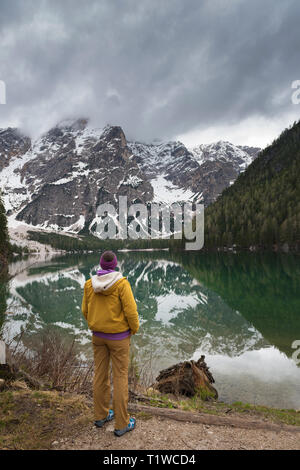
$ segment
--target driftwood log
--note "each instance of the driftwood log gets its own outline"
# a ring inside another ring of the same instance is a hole
[[[193,412],[163,408],[151,406],[147,406],[134,403],[130,403],[128,407],[129,412],[137,413],[140,412],[155,416],[187,423],[195,423],[204,424],[210,426],[226,426],[234,428],[262,430],[277,432],[291,432],[296,434],[300,434],[300,426],[282,424],[278,424],[250,417],[238,416],[224,416],[205,413]]]
[[[217,399],[218,395],[217,391],[212,384],[215,382],[213,377],[205,361],[205,357],[203,354],[198,361],[191,360],[176,364],[168,368],[161,371],[160,372],[153,387],[163,393],[169,393],[177,395],[183,395],[189,397],[195,396],[197,394],[204,400]]]

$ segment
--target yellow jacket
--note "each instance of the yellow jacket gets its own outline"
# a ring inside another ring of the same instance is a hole
[[[139,330],[139,321],[136,303],[133,295],[129,281],[119,272],[115,271],[101,276],[95,275],[85,283],[82,304],[82,312],[88,323],[88,327],[93,331],[97,331],[107,333],[119,333],[130,329],[133,335]]]

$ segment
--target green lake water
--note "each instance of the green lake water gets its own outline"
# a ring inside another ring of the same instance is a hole
[[[203,253],[193,252],[173,255],[165,251],[157,252],[119,252],[118,256],[120,271],[129,278],[137,303],[141,322],[140,332],[132,338],[132,348],[146,380],[155,379],[159,370],[180,361],[197,358],[203,353],[206,357],[206,361],[215,379],[220,400],[227,402],[241,401],[285,408],[300,408],[300,367],[293,358],[292,342],[300,339],[300,258],[292,255],[264,254]],[[56,328],[76,340],[83,356],[91,357],[92,351],[90,341],[91,336],[80,310],[84,283],[98,268],[99,254],[85,254],[60,257],[28,267],[12,278],[8,284],[0,284],[0,318],[4,335],[11,337],[24,328],[23,341],[29,345],[50,328]]]

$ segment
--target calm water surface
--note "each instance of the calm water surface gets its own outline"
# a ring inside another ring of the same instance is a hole
[[[140,333],[132,338],[132,347],[139,364],[151,368],[154,378],[159,370],[181,360],[196,359],[203,353],[215,379],[220,399],[227,402],[239,401],[255,403],[285,408],[300,408],[300,368],[291,357],[294,351],[291,347],[293,341],[300,338],[300,258],[290,255],[262,254],[223,254],[187,253],[172,255],[167,252],[123,252],[118,254],[120,270],[126,275],[131,283],[138,306],[141,323]],[[58,328],[67,336],[75,338],[83,354],[87,357],[91,356],[90,335],[80,309],[84,283],[97,269],[99,256],[94,254],[80,256],[68,255],[27,268],[13,278],[8,285],[0,284],[0,321],[5,335],[11,336],[24,329],[24,342],[30,345],[50,328]]]

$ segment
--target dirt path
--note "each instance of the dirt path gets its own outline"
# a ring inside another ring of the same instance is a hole
[[[114,435],[114,421],[108,423],[101,429],[95,428],[93,421],[93,406],[91,398],[83,395],[53,391],[31,390],[23,381],[15,380],[8,389],[0,391],[0,420],[1,424],[0,441],[0,449],[26,450],[30,449],[111,450],[190,450],[217,449],[300,449],[300,427],[296,411],[288,412],[279,419],[276,415],[272,418],[247,408],[242,412],[226,407],[205,406],[202,411],[191,410],[187,411],[178,408],[156,407],[133,402],[129,403],[130,414],[137,418],[137,426],[135,430],[119,438]]]
[[[108,423],[101,429],[95,428],[92,424],[81,430],[80,434],[73,437],[54,442],[52,448],[59,449],[110,450],[130,450],[134,449],[155,450],[169,450],[173,449],[186,450],[207,450],[222,449],[226,450],[241,449],[257,450],[262,449],[300,449],[300,432],[292,432],[284,430],[245,429],[224,425],[220,426],[180,421],[159,416],[153,416],[145,413],[137,419],[137,426],[135,430],[119,438],[113,435],[114,422]],[[262,426],[265,421],[261,421]]]

